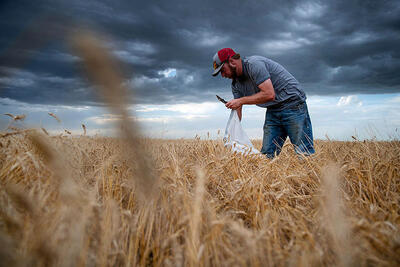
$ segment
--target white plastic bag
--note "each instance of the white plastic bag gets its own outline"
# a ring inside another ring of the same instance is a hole
[[[244,154],[244,155],[259,154],[261,153],[256,149],[255,149],[247,135],[242,128],[238,115],[236,110],[232,110],[225,130],[225,134],[223,140],[226,147],[231,147],[232,151]]]

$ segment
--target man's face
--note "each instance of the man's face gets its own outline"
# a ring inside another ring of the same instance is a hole
[[[221,76],[225,78],[232,79],[236,78],[236,67],[230,65],[229,62],[226,62],[221,69]]]

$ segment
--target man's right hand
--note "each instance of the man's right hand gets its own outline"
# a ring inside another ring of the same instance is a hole
[[[236,110],[240,121],[241,121],[242,117],[242,105],[241,105],[237,108],[233,108],[236,104],[240,98],[238,99],[234,99],[226,103],[226,107],[232,109],[232,110]]]
[[[241,98],[237,98],[239,99],[233,99],[229,101],[225,104],[226,107],[231,109],[236,110],[242,106],[243,104]]]

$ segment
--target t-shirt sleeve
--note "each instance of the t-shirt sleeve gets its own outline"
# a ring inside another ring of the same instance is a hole
[[[255,61],[253,62],[249,62],[249,69],[248,71],[251,78],[257,86],[264,82],[265,81],[270,78],[270,74],[267,69],[264,63],[260,61]]]
[[[241,91],[237,89],[233,84],[232,87],[232,92],[234,99],[240,98],[244,96],[243,95]]]

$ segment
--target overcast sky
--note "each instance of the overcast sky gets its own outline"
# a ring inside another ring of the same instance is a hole
[[[353,134],[365,138],[376,136],[386,139],[398,135],[397,129],[400,125],[400,1],[264,1],[260,0],[224,1],[102,1],[52,0],[22,1],[14,0],[0,2],[0,113],[27,114],[25,122],[12,125],[24,127],[41,126],[55,133],[68,129],[77,134],[81,133],[81,123],[85,123],[91,133],[112,134],[113,123],[117,118],[106,109],[81,71],[81,60],[69,46],[70,32],[80,28],[89,28],[102,35],[109,50],[122,63],[125,81],[132,93],[131,112],[141,123],[145,133],[154,137],[176,138],[185,137],[189,138],[209,132],[214,137],[224,129],[230,112],[214,98],[216,93],[227,99],[232,98],[229,80],[211,76],[213,55],[220,48],[231,47],[243,56],[263,55],[280,63],[299,80],[307,95],[309,108],[316,138],[322,139],[326,136],[339,139],[349,139]],[[243,125],[251,138],[261,138],[265,109],[247,106],[244,108]],[[10,124],[10,118],[2,115],[0,119],[0,129],[4,130]],[[62,120],[61,125],[46,113],[55,112]]]

